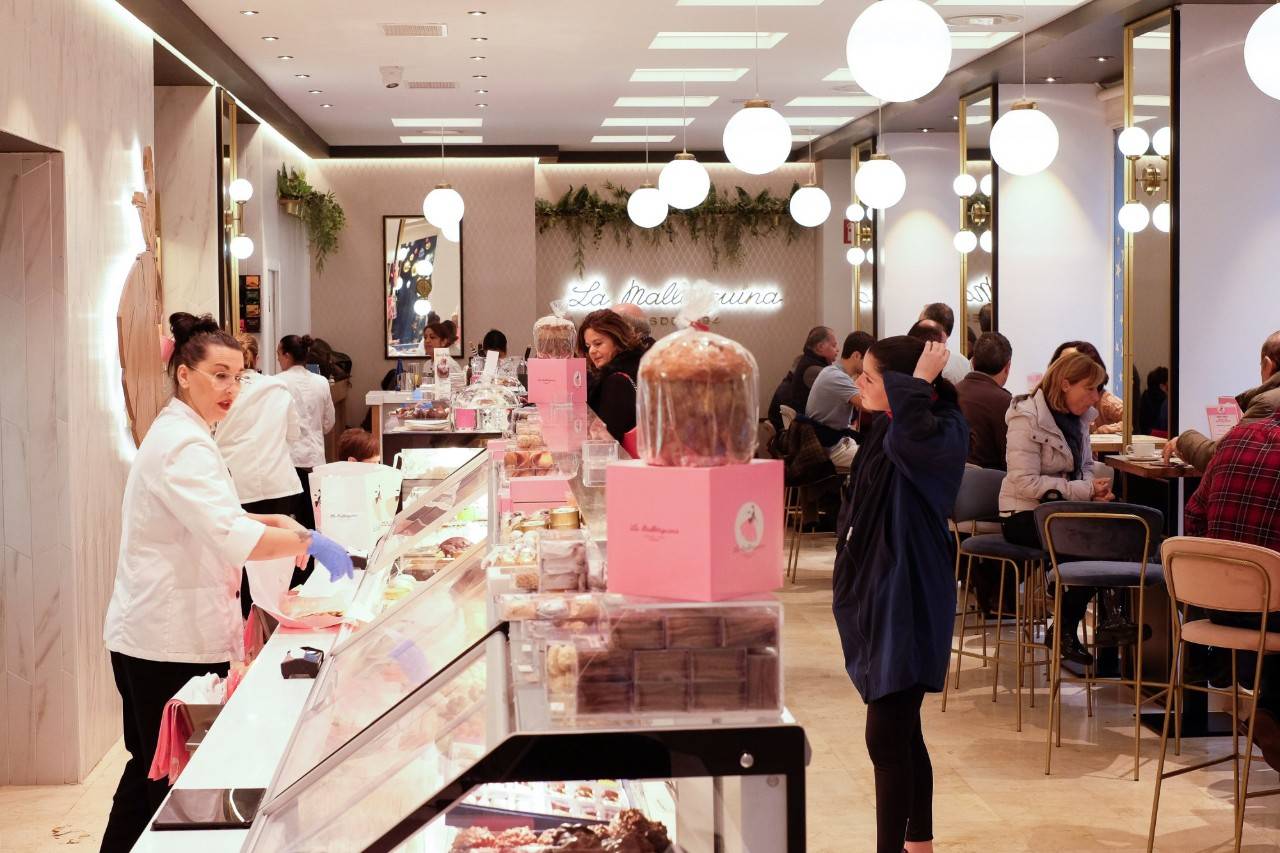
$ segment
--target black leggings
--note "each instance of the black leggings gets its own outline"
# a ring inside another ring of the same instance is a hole
[[[902,853],[905,841],[929,841],[933,839],[932,815],[933,777],[931,763],[922,734],[920,712],[925,689],[919,686],[885,696],[868,704],[865,741],[874,767],[876,797],[877,853]]]

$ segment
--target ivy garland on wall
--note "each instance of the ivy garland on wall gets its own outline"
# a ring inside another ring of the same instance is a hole
[[[706,241],[713,268],[718,268],[722,259],[733,265],[741,263],[745,238],[770,237],[781,230],[788,245],[798,237],[802,229],[788,213],[789,197],[774,196],[767,188],[754,196],[739,186],[734,193],[718,191],[713,182],[705,202],[690,210],[671,209],[663,223],[653,229],[640,229],[628,218],[627,205],[631,192],[610,183],[605,183],[606,198],[584,186],[575,189],[572,185],[557,201],[535,199],[535,213],[540,234],[554,227],[564,227],[574,244],[574,267],[579,276],[585,272],[585,246],[598,247],[608,229],[616,244],[632,247],[637,229],[648,244],[656,246],[664,239],[674,242],[678,222],[694,242]],[[792,194],[799,187],[798,183],[792,186]]]

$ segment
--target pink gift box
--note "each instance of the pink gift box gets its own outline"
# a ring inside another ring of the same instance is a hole
[[[543,476],[518,477],[510,479],[509,486],[511,500],[515,503],[551,503],[556,506],[562,505],[570,494],[569,478],[563,475],[554,474]]]
[[[579,452],[583,442],[591,438],[590,431],[590,410],[583,406],[563,405],[557,406],[541,405],[539,409],[541,420],[541,431],[543,439],[548,448],[554,452]]]
[[[567,359],[554,359],[534,358],[527,361],[528,399],[529,403],[550,403],[585,402],[587,397],[587,369],[586,360],[581,358]]]
[[[692,601],[716,601],[776,590],[783,584],[783,462],[775,460],[754,460],[748,464],[701,468],[649,466],[636,460],[611,464],[607,470],[608,588],[610,592]]]

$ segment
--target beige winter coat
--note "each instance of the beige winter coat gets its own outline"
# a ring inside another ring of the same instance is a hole
[[[1092,499],[1093,488],[1092,452],[1088,426],[1098,414],[1093,408],[1080,417],[1083,433],[1083,479],[1070,480],[1075,469],[1070,447],[1057,424],[1041,390],[1037,389],[1034,394],[1015,398],[1006,414],[1008,431],[1006,457],[1008,473],[1002,484],[999,496],[999,509],[1003,513],[1034,509],[1046,492],[1057,490],[1065,500],[1087,501]]]

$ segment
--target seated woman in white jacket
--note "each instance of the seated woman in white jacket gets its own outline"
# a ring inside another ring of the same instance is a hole
[[[1034,393],[1014,398],[1005,418],[1008,427],[1006,458],[1008,472],[999,493],[999,509],[1003,516],[1031,512],[1046,499],[1077,501],[1112,501],[1111,481],[1094,478],[1089,426],[1098,413],[1094,410],[1106,381],[1106,371],[1088,355],[1073,351],[1052,363]],[[1063,658],[1085,665],[1093,660],[1076,635],[1094,590],[1089,588],[1072,588],[1063,597],[1061,626]],[[1006,525],[1005,535],[1017,544],[1040,548],[1041,544],[1033,523],[1024,516],[1026,524]],[[1046,634],[1046,644],[1052,643],[1052,634]]]
[[[242,658],[243,623],[237,600],[244,562],[312,554],[336,577],[350,576],[353,568],[344,548],[282,515],[251,515],[242,508],[225,463],[211,435],[211,427],[226,416],[238,394],[244,358],[238,343],[209,317],[178,313],[169,318],[175,344],[169,367],[176,394],[150,426],[130,470],[122,502],[122,529],[115,583],[105,619],[104,638],[123,705],[123,737],[130,756],[117,789],[101,850],[130,851],[167,792],[167,783],[148,781],[148,771],[155,752],[164,705],[190,678],[212,672],[226,675],[230,661]]]

